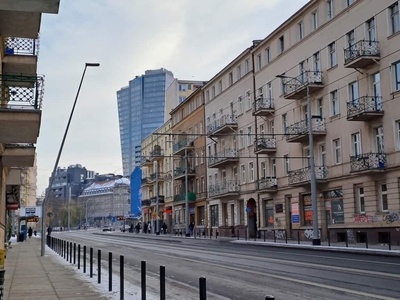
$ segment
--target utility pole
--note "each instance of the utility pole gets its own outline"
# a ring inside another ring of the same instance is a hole
[[[125,200],[123,196],[123,187],[121,183],[119,191],[120,197],[120,202],[122,201],[123,217],[123,232],[125,232]]]
[[[70,231],[70,210],[71,194],[71,185],[68,186],[68,192],[69,190],[68,195],[69,195],[68,198],[68,231]]]
[[[190,236],[189,225],[189,210],[188,191],[188,165],[187,146],[185,149],[185,219],[186,227],[185,225],[186,231],[186,237],[188,237]]]
[[[159,182],[158,178],[159,174],[158,161],[156,161],[156,173],[155,171],[156,177],[156,215],[157,213],[156,220],[156,235],[159,235],[160,233],[160,226],[158,218],[159,218]]]

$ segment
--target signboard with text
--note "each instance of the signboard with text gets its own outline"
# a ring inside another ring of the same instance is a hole
[[[291,205],[292,219],[292,223],[300,223],[300,218],[299,203],[299,199],[297,198],[292,198],[291,201]]]

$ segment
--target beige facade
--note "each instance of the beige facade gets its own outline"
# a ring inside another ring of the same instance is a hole
[[[22,204],[20,191],[21,181],[21,171],[34,166],[35,160],[35,144],[38,138],[41,121],[41,109],[43,94],[43,76],[37,74],[37,68],[38,40],[42,13],[58,13],[59,5],[59,0],[38,0],[29,2],[23,1],[1,1],[0,8],[0,117],[0,249],[4,249],[5,234],[10,224],[10,209],[14,210]],[[34,199],[35,195],[30,195],[33,191],[35,182],[34,176],[26,175],[32,181],[31,188],[22,191],[30,194],[28,198],[22,199],[31,203],[30,198]]]
[[[348,7],[346,1],[311,1],[262,41],[257,41],[210,81],[205,87],[207,131],[215,141],[207,139],[207,156],[220,156],[225,163],[215,164],[208,170],[210,219],[213,226],[220,228],[222,234],[234,226],[248,225],[250,235],[255,235],[254,228],[286,230],[288,236],[298,235],[306,240],[312,227],[312,207],[310,201],[309,149],[306,99],[308,86],[310,94],[316,170],[319,225],[322,239],[326,239],[329,227],[331,240],[343,240],[345,236],[354,241],[364,241],[366,232],[370,241],[383,243],[398,236],[400,207],[399,194],[400,131],[398,97],[400,86],[399,22],[398,1],[350,1]],[[297,79],[276,79],[278,73]],[[251,111],[246,104],[248,91],[252,102]],[[252,57],[254,61],[254,78],[252,71]],[[245,69],[248,58],[250,67]],[[241,211],[247,208],[248,213]]]
[[[174,160],[173,164],[174,170],[174,203],[173,207],[174,229],[176,230],[185,229],[186,225],[185,212],[186,214],[186,192],[188,197],[189,207],[189,223],[193,223],[198,230],[206,228],[207,224],[206,205],[207,189],[207,168],[205,156],[205,141],[204,98],[202,89],[199,87],[193,93],[179,104],[171,113],[173,141],[173,150]],[[186,189],[186,180],[187,182],[187,192]]]
[[[21,180],[22,184],[20,187],[20,193],[21,205],[26,206],[35,206],[36,204],[37,181],[37,168],[36,161],[37,163],[36,154],[35,157],[34,166],[32,167],[25,168],[21,170]]]

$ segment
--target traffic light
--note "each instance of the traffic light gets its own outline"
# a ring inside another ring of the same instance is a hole
[[[125,217],[123,216],[118,216],[117,219],[117,221],[121,221],[125,220]]]

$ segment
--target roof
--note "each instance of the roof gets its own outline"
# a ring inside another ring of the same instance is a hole
[[[113,188],[119,185],[125,185],[130,186],[130,180],[126,178],[120,178],[118,179],[105,181],[97,182],[92,183],[91,185],[84,189],[81,196],[80,197],[84,196],[104,194],[112,193],[113,192]]]

